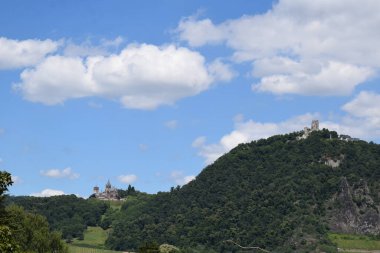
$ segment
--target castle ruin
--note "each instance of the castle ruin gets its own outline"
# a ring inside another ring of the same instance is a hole
[[[304,132],[302,136],[297,137],[298,140],[303,139],[304,139],[308,138],[311,133],[311,132],[316,131],[320,130],[319,129],[319,120],[312,120],[311,127],[312,128],[304,127]]]

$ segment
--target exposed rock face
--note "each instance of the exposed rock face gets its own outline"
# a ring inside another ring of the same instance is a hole
[[[336,168],[340,166],[341,160],[338,160],[328,159],[325,161],[325,165],[329,166],[333,168]]]
[[[370,192],[366,182],[362,180],[352,186],[350,186],[346,178],[342,178],[339,191],[328,203],[327,212],[328,222],[331,230],[335,232],[366,234],[380,234],[380,221],[379,206],[376,206],[370,195]]]
[[[324,156],[322,157],[322,161],[324,161],[324,164],[333,168],[335,168],[339,167],[342,161],[344,160],[345,156],[346,155],[341,154],[340,156],[336,157]]]

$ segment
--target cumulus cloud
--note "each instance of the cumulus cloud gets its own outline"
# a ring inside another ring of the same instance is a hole
[[[74,57],[98,56],[101,55],[106,56],[104,55],[109,55],[122,44],[123,40],[123,38],[119,36],[112,40],[104,40],[104,39],[100,41],[100,44],[96,45],[95,45],[90,41],[89,40],[82,42],[84,43],[77,44],[70,41],[67,41],[64,49],[64,53],[63,53],[65,56]]]
[[[359,94],[356,98],[343,106],[342,109],[346,111],[352,115],[358,117],[373,117],[380,118],[380,94],[374,92],[364,91],[363,91],[359,93]]]
[[[181,20],[177,28],[177,32],[179,33],[179,38],[188,42],[192,46],[196,47],[198,46],[202,46],[206,44],[219,44],[226,40],[226,32],[223,25],[218,26],[214,25],[210,19],[198,20],[194,17],[189,17]]]
[[[184,185],[195,179],[195,176],[193,175],[184,175],[182,171],[172,171],[170,175],[170,178],[175,184],[180,185]]]
[[[38,197],[48,197],[61,195],[65,195],[65,193],[64,192],[60,190],[49,189],[45,189],[40,192],[36,193],[32,193],[31,196]]]
[[[128,174],[130,175],[122,175],[118,176],[118,180],[123,183],[127,184],[131,184],[137,180],[137,176],[133,174]]]
[[[210,63],[208,67],[208,70],[210,74],[213,78],[213,80],[220,81],[224,81],[226,82],[231,80],[232,79],[237,75],[235,71],[232,70],[231,66],[223,62],[219,59],[217,59]]]
[[[349,116],[344,119],[346,125],[351,126],[351,129],[356,129],[355,135],[362,136],[368,138],[380,137],[380,94],[378,93],[367,91],[362,91],[351,101],[342,106],[342,109],[347,112]]]
[[[275,74],[262,76],[260,82],[252,86],[253,90],[262,91],[266,91],[281,95],[290,93],[294,94],[309,95],[348,95],[352,93],[357,85],[363,82],[373,75],[373,71],[369,68],[336,62],[329,62],[324,66],[322,66],[311,71],[292,71],[288,74]],[[316,74],[312,72],[317,71]],[[293,65],[299,64],[298,62]]]
[[[197,52],[183,47],[177,47],[173,45],[159,46],[144,44],[134,44],[128,46],[119,53],[106,56],[91,56],[85,57],[56,55],[47,57],[35,67],[24,70],[21,74],[21,82],[14,87],[29,101],[38,102],[48,105],[61,104],[70,99],[95,96],[118,100],[127,108],[144,109],[154,109],[161,105],[170,105],[182,98],[195,95],[207,89],[215,82],[219,80],[226,80],[230,78],[228,66],[219,61],[207,65],[203,56]]]
[[[58,48],[60,43],[49,39],[45,40],[14,40],[2,37],[0,37],[0,69],[10,69],[21,68],[31,66],[36,64],[41,61],[49,54],[55,52]]]
[[[233,59],[238,62],[250,60],[253,64],[253,75],[261,80],[254,86],[256,90],[281,94],[286,93],[308,95],[347,95],[358,85],[371,78],[380,66],[380,53],[377,49],[380,39],[380,34],[376,32],[380,24],[378,13],[380,9],[380,2],[373,0],[366,0],[361,2],[350,0],[344,0],[330,1],[318,0],[311,3],[300,0],[280,0],[267,13],[256,15],[249,15],[215,24],[209,19],[199,20],[193,17],[182,19],[178,26],[177,31],[180,39],[195,47],[211,44],[223,44],[234,50]]]
[[[61,170],[57,169],[51,169],[46,171],[42,170],[40,173],[41,175],[52,178],[64,178],[75,179],[79,178],[80,175],[79,174],[74,172],[70,167],[68,167],[66,168]]]

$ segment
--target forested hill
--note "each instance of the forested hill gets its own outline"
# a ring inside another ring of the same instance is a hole
[[[135,249],[143,242],[169,243],[184,248],[205,248],[207,253],[213,250],[220,252],[237,250],[226,240],[232,240],[244,246],[256,246],[275,252],[311,252],[315,251],[336,252],[336,247],[327,239],[326,232],[331,229],[338,231],[379,234],[380,230],[379,205],[380,201],[380,145],[359,141],[350,142],[339,140],[336,133],[325,130],[313,132],[309,138],[302,140],[295,140],[301,133],[281,135],[240,145],[203,170],[194,181],[182,187],[178,187],[167,193],[158,193],[156,197],[149,201],[136,212],[125,205],[122,209],[122,213],[112,224],[113,230],[107,242],[108,246],[115,249]],[[354,221],[345,219],[345,211]]]
[[[6,200],[6,205],[14,204],[22,207],[28,212],[40,214],[46,217],[52,230],[56,230],[61,232],[63,238],[69,241],[73,238],[83,238],[84,230],[89,226],[96,226],[101,224],[101,216],[106,212],[109,207],[109,202],[99,201],[92,199],[85,199],[77,197],[74,195],[62,195],[64,196],[41,197],[19,196],[15,197],[9,196]]]

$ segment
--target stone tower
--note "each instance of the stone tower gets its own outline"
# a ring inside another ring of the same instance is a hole
[[[99,187],[97,186],[96,185],[93,189],[93,193],[95,194],[99,194]]]
[[[311,129],[311,131],[314,131],[319,130],[319,121],[317,120],[312,120]]]

